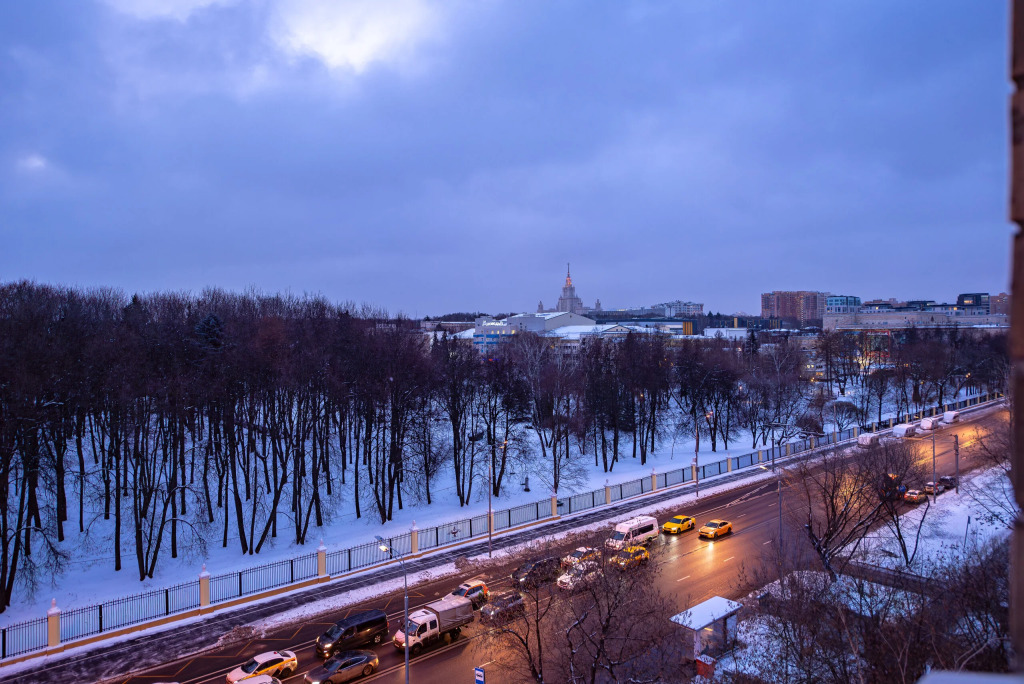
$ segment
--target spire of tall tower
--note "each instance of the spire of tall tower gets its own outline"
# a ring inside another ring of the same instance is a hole
[[[569,265],[570,266],[569,262],[567,262],[567,269],[566,286],[570,286],[573,284],[572,283],[570,271]]]

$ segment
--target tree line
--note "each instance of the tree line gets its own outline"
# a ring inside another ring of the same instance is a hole
[[[512,470],[539,453],[544,480],[555,492],[574,486],[590,459],[607,473],[623,458],[646,460],[665,440],[688,434],[725,447],[746,431],[753,444],[784,440],[814,416],[839,415],[834,396],[818,403],[800,371],[807,357],[792,341],[675,343],[657,334],[631,334],[620,340],[592,339],[570,354],[552,339],[520,333],[493,359],[478,354],[469,343],[444,333],[424,334],[415,323],[366,307],[331,303],[322,298],[224,292],[127,294],[111,289],[84,290],[18,282],[0,285],[0,605],[7,607],[18,582],[31,586],[45,571],[60,572],[69,560],[69,548],[84,539],[107,554],[115,571],[129,564],[140,579],[152,577],[161,557],[203,553],[208,542],[256,555],[274,537],[303,545],[341,509],[386,522],[409,503],[432,503],[438,473],[450,471],[458,503],[466,506],[489,487],[496,496],[506,490]],[[890,352],[893,360],[855,373],[846,356],[854,353],[842,338],[829,356],[828,388],[864,387],[857,401],[879,403],[894,401],[902,410],[933,395],[947,396],[965,382],[992,388],[1005,380],[1005,351],[997,337],[978,345],[957,337],[915,335]]]

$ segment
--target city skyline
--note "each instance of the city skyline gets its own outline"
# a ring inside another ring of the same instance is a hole
[[[947,3],[909,8],[872,3],[849,7],[676,6],[642,2],[594,10],[586,4],[381,2],[372,3],[107,0],[67,5],[13,4],[0,27],[0,240],[0,279],[147,292],[216,289],[321,294],[333,301],[366,302],[415,317],[460,310],[532,311],[569,260],[587,305],[599,296],[607,309],[685,297],[718,312],[757,311],[760,292],[807,288],[872,297],[1007,290],[1005,55],[1008,30],[1003,6]]]

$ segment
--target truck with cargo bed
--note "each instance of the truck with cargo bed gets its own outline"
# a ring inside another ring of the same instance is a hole
[[[438,642],[449,643],[458,638],[462,627],[472,622],[474,618],[473,601],[463,596],[448,595],[440,599],[429,603],[409,615],[407,624],[394,634],[393,643],[396,648],[404,649],[407,638],[411,654],[417,655],[425,648]]]

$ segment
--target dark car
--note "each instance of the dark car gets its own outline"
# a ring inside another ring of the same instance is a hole
[[[315,649],[318,656],[322,658],[327,658],[340,651],[345,651],[369,644],[379,644],[388,638],[388,622],[386,613],[381,610],[369,610],[352,615],[338,622],[316,640]]]
[[[956,476],[947,475],[939,477],[939,483],[947,489],[952,489],[957,487],[958,483]]]
[[[377,668],[379,664],[378,656],[373,651],[363,650],[341,651],[324,662],[321,666],[313,668],[304,677],[305,684],[338,684],[371,675]]]
[[[521,595],[517,592],[507,591],[492,596],[488,602],[482,608],[480,614],[482,623],[495,625],[501,624],[518,615],[522,614],[525,610],[525,604]]]
[[[554,557],[546,557],[529,561],[518,568],[512,573],[511,577],[514,586],[530,588],[553,582],[561,574],[559,558]]]

